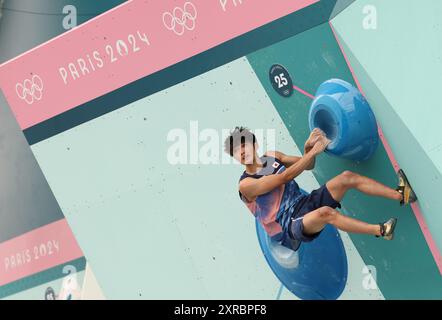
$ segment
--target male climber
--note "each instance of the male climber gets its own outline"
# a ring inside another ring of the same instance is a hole
[[[397,189],[390,188],[374,180],[346,170],[309,194],[303,193],[294,179],[304,171],[313,169],[315,164],[315,157],[325,150],[330,141],[321,130],[317,128],[312,131],[304,146],[304,153],[302,157],[286,155],[277,151],[268,151],[260,158],[257,153],[258,146],[254,134],[244,127],[236,127],[225,140],[225,151],[246,167],[239,181],[239,194],[241,199],[261,224],[270,237],[282,234],[291,241],[298,243],[311,241],[317,238],[326,225],[330,224],[345,232],[374,235],[389,240],[393,239],[397,218],[392,218],[385,222],[378,224],[369,224],[343,215],[336,210],[348,190],[355,189],[372,196],[379,196],[398,201],[402,205],[411,203],[418,200],[402,170],[398,172],[399,183]],[[289,247],[288,242],[282,244]]]

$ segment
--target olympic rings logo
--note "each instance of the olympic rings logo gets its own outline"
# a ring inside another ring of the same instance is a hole
[[[33,75],[31,79],[32,80],[26,79],[23,83],[17,83],[16,86],[16,92],[19,98],[26,101],[28,104],[32,104],[35,100],[41,100],[42,97],[43,83],[42,79],[37,75]]]
[[[165,26],[168,30],[172,30],[175,34],[180,36],[184,33],[186,29],[190,31],[194,29],[196,24],[195,21],[197,17],[197,11],[195,5],[191,2],[187,1],[184,5],[183,9],[179,7],[175,7],[172,13],[168,12],[163,12],[163,22]]]

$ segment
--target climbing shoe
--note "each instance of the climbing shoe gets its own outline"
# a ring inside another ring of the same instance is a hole
[[[417,199],[417,197],[410,185],[408,180],[405,174],[401,168],[397,173],[399,181],[398,186],[396,189],[402,196],[402,198],[400,201],[400,205],[403,206],[403,205],[415,202]]]
[[[379,224],[380,228],[381,237],[382,237],[386,240],[393,240],[395,227],[397,222],[397,220],[396,218],[392,218],[387,221]],[[378,237],[380,236],[375,236]]]

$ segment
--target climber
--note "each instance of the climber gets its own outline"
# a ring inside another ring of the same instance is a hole
[[[402,205],[408,204],[417,200],[415,194],[402,170],[398,172],[399,183],[397,188],[393,189],[369,178],[350,171],[345,171],[309,194],[303,193],[294,179],[304,171],[313,169],[315,164],[315,157],[324,151],[330,141],[320,129],[316,128],[312,131],[304,146],[304,153],[302,157],[286,155],[278,151],[268,151],[260,158],[257,153],[258,146],[255,135],[245,127],[236,127],[225,140],[225,151],[246,167],[239,181],[239,196],[252,213],[256,217],[270,237],[281,233],[298,242],[308,242],[317,238],[326,225],[330,224],[345,232],[373,235],[388,240],[393,240],[397,218],[391,218],[380,224],[370,224],[344,215],[335,209],[341,207],[340,203],[349,189],[355,189],[368,195],[383,197],[397,201]]]

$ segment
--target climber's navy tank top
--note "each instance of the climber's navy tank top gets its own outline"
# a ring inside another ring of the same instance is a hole
[[[255,201],[250,202],[239,192],[240,197],[255,217],[261,224],[270,237],[283,233],[287,233],[292,212],[289,208],[293,208],[304,195],[301,191],[295,180],[291,181],[274,189],[267,193],[257,196]],[[239,181],[249,177],[256,179],[269,175],[282,173],[286,168],[282,162],[276,158],[268,156],[264,156],[260,158],[264,166],[256,173],[252,175],[245,172],[241,176]]]

